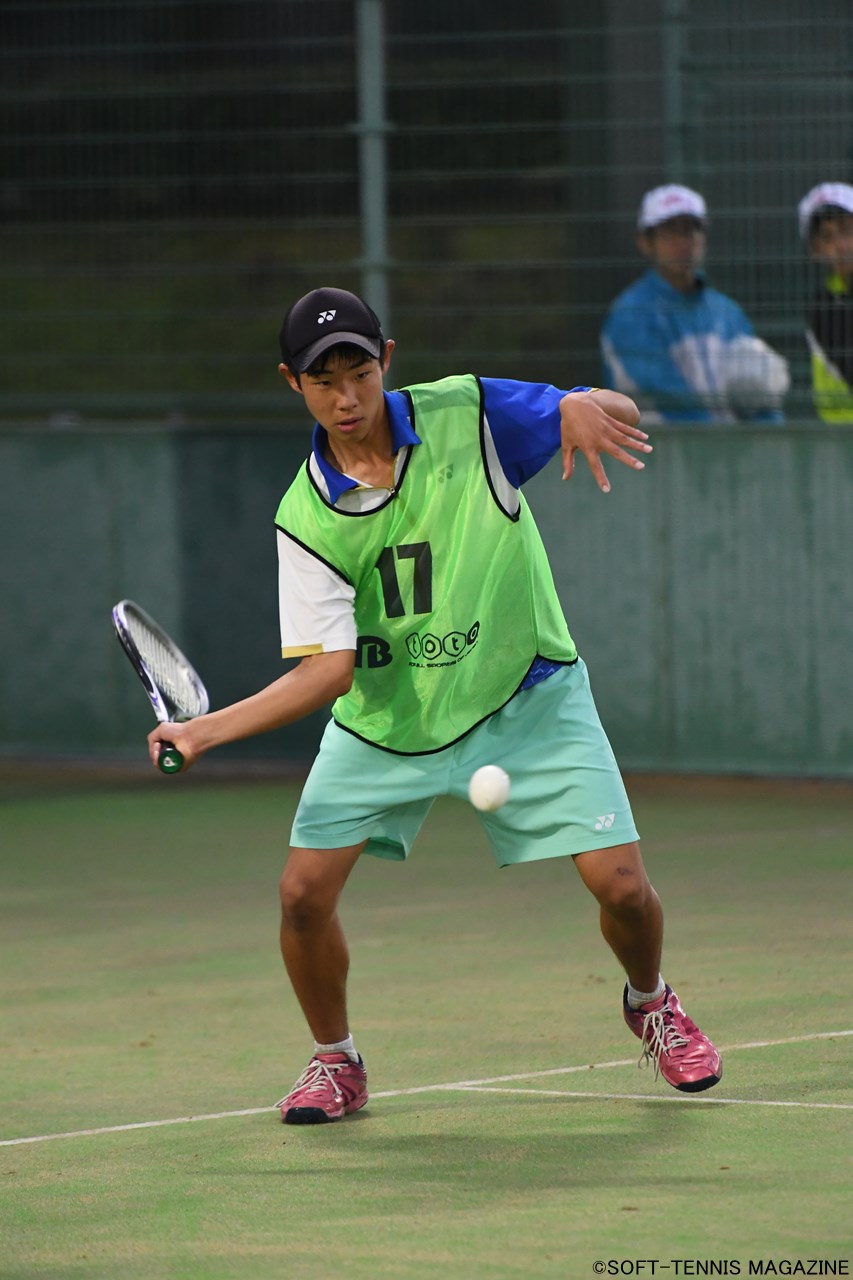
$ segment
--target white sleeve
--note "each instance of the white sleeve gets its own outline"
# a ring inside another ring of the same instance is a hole
[[[308,655],[356,648],[356,629],[354,615],[355,589],[323,561],[278,529],[277,534],[279,573],[279,601],[282,656],[286,658],[304,657]]]

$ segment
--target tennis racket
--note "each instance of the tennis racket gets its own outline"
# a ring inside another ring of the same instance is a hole
[[[206,713],[209,708],[209,697],[203,682],[185,656],[168,635],[145,610],[131,600],[124,599],[112,609],[112,619],[118,639],[144,686],[159,723],[185,721]],[[183,766],[183,755],[173,744],[162,742],[157,766],[166,774],[177,773]]]

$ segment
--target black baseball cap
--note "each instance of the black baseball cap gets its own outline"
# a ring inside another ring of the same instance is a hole
[[[283,362],[295,372],[302,373],[328,348],[341,343],[349,343],[360,347],[370,356],[378,358],[384,341],[378,317],[363,299],[348,291],[330,287],[321,287],[308,293],[291,306],[284,319],[280,334],[280,348]]]

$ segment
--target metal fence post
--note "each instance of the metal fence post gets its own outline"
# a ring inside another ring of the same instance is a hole
[[[685,178],[684,135],[685,126],[682,87],[682,69],[685,41],[685,11],[684,0],[665,0],[662,26],[663,84],[663,116],[665,169],[668,182],[683,182]]]
[[[385,333],[390,333],[389,264],[387,241],[387,185],[386,162],[385,75],[383,0],[358,0],[356,29],[357,51],[357,92],[359,117],[356,128],[359,138],[359,165],[362,259],[362,293],[381,319]]]

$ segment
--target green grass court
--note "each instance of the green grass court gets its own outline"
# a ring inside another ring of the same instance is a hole
[[[597,1263],[657,1260],[656,1275],[747,1274],[750,1260],[851,1259],[850,874],[853,785],[629,777],[647,863],[668,915],[665,971],[688,1011],[725,1051],[725,1078],[706,1095],[680,1095],[635,1066],[639,1046],[620,1019],[621,974],[598,933],[596,908],[567,859],[497,872],[472,811],[451,800],[436,805],[408,866],[363,859],[349,886],[342,912],[352,948],[351,1015],[373,1090],[367,1110],[338,1124],[304,1130],[280,1125],[272,1106],[306,1063],[311,1044],[277,956],[277,885],[298,786],[292,782],[229,779],[201,766],[188,779],[79,777],[7,770],[0,777],[2,840],[2,1122],[0,1126],[0,1275],[5,1280],[273,1280],[588,1277]]]

